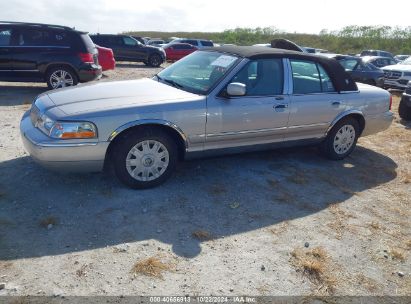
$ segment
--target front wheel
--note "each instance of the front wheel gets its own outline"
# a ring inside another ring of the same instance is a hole
[[[348,117],[340,121],[331,129],[323,143],[321,145],[321,149],[324,155],[328,158],[334,160],[339,160],[343,159],[349,155],[354,149],[356,145],[359,135],[360,130],[358,121],[352,117]]]
[[[178,160],[177,153],[177,145],[172,139],[161,131],[146,129],[136,133],[126,134],[116,145],[114,152],[114,168],[116,175],[120,181],[131,188],[140,189],[151,188],[161,184],[167,180],[175,169]]]

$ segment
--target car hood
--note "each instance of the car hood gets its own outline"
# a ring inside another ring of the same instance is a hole
[[[386,66],[382,68],[383,70],[402,71],[411,71],[411,65],[407,65],[397,64],[396,65],[392,65]]]
[[[148,105],[160,104],[172,101],[181,101],[198,99],[199,95],[193,94],[150,79],[141,79],[137,80],[121,81],[95,83],[62,89],[46,93],[56,107],[67,115],[72,115],[82,113],[102,111],[114,109]]]

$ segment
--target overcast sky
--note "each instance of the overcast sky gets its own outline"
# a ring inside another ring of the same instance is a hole
[[[290,32],[318,33],[323,29],[333,30],[340,29],[347,25],[371,25],[410,26],[411,6],[411,0],[399,0],[383,4],[378,1],[358,0],[283,0],[277,1],[255,0],[251,1],[205,0],[153,0],[147,1],[125,0],[10,0],[0,0],[0,20],[38,22],[71,26],[83,31],[106,33],[116,33],[129,30],[144,31],[220,31],[237,27],[273,27]]]

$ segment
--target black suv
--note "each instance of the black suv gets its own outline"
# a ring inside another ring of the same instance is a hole
[[[78,31],[71,28],[62,26],[32,23],[10,22],[4,22],[0,21],[0,81],[31,82],[47,82],[49,88],[52,89],[75,85],[80,82],[87,82],[100,78],[102,74],[101,66],[98,63],[98,52],[94,44],[87,33]]]
[[[127,35],[118,35],[100,34],[95,35],[89,35],[95,44],[112,49],[115,57],[116,61],[121,61],[142,62],[149,66],[156,67],[160,66],[166,59],[165,51],[162,48],[144,45],[132,37]]]

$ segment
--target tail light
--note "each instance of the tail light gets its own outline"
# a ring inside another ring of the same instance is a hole
[[[391,94],[390,93],[390,97],[389,110],[393,109],[392,108],[392,106],[393,98]]]
[[[79,53],[78,55],[82,62],[85,63],[94,63],[94,59],[93,54],[89,53]]]

